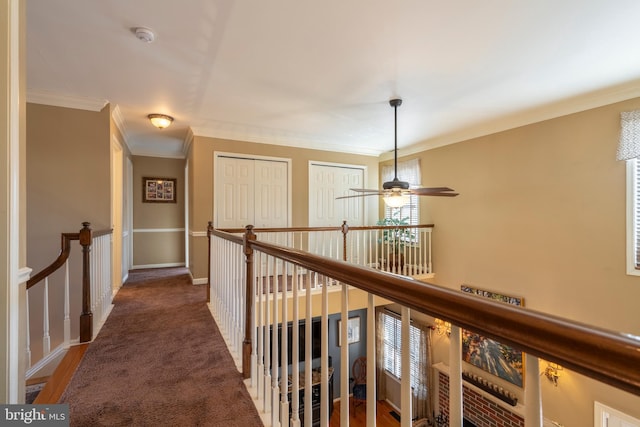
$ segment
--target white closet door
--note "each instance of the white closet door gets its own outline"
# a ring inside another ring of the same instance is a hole
[[[218,170],[216,174],[217,183],[216,187],[219,192],[213,200],[216,200],[217,224],[217,228],[231,228],[244,227],[254,222],[254,161],[250,159],[223,157],[218,157]]]
[[[354,194],[348,188],[364,188],[364,169],[356,167],[344,165],[310,164],[309,193],[309,226],[315,227],[328,226],[340,226],[345,219],[349,225],[358,226],[363,225],[364,198],[355,198],[336,200],[338,196]]]
[[[288,189],[287,163],[278,161],[255,160],[255,193],[254,197],[255,203],[255,212],[254,225],[257,227],[288,227],[288,221],[287,215],[288,211],[287,197]]]
[[[218,156],[215,175],[216,179],[214,194],[216,218],[215,224],[219,228],[239,228],[250,224],[256,227],[287,227],[289,223],[289,179],[288,174],[289,164],[285,161]]]

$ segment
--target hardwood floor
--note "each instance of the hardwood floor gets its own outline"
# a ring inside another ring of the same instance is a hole
[[[389,413],[394,410],[386,401],[377,401],[377,410],[376,427],[397,427],[401,425],[396,419]],[[350,405],[349,411],[350,419],[350,427],[366,427],[366,407],[363,405],[356,406],[355,415],[353,405]],[[334,402],[334,410],[331,418],[329,427],[340,427],[340,402]]]
[[[38,404],[56,403],[66,388],[81,360],[89,344],[82,344],[70,347],[68,351],[41,392],[37,396],[33,403]]]

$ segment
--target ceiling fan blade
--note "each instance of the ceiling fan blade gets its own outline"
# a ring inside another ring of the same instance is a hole
[[[377,193],[360,194],[354,195],[342,196],[336,197],[336,200],[340,199],[355,198],[359,197],[374,196],[381,195],[384,193],[380,192],[375,192]]]
[[[417,194],[415,195],[422,196],[435,196],[450,197],[454,197],[459,195],[459,193],[445,192],[435,192],[433,193],[423,193]]]
[[[381,191],[376,189],[367,189],[353,188],[348,189],[351,191],[363,193],[370,193],[381,194]]]
[[[430,195],[436,193],[450,193],[456,191],[448,187],[424,187],[422,188],[413,188],[409,190],[412,194],[420,195],[424,194],[428,194]]]

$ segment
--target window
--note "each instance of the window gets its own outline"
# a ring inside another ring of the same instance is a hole
[[[419,205],[418,196],[411,195],[409,203],[401,208],[391,208],[385,205],[385,218],[408,218],[409,225],[417,225],[419,222]],[[421,177],[420,176],[420,166],[419,159],[414,159],[407,161],[397,163],[398,179],[407,182],[412,186],[420,186]],[[382,168],[382,181],[387,182],[393,180],[394,176],[394,169],[393,165],[387,165]],[[397,209],[400,212],[392,212]]]
[[[640,159],[640,110],[621,113],[621,125],[620,140],[617,155],[617,160],[627,160],[627,274],[634,275],[640,275]]]
[[[383,328],[383,345],[384,369],[397,378],[401,380],[401,320],[397,315],[381,312]],[[410,324],[410,352],[411,374],[411,387],[418,388],[420,379],[419,372],[420,342],[420,329]]]
[[[640,275],[640,161],[637,157],[627,161],[627,274],[634,275]]]

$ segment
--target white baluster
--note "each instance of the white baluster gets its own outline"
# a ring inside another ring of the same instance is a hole
[[[67,347],[70,342],[71,325],[70,314],[70,302],[69,279],[69,264],[68,259],[65,263],[65,270],[64,293],[64,346]]]
[[[322,310],[321,341],[321,394],[320,417],[320,426],[328,426],[329,424],[328,410],[329,406],[328,401],[328,312],[329,308],[328,299],[328,291],[327,286],[322,286]]]
[[[43,356],[49,355],[50,351],[50,346],[49,323],[49,305],[48,276],[45,280],[44,288],[43,311]]]
[[[271,346],[272,352],[271,374],[272,386],[272,421],[271,423],[272,427],[278,427],[280,424],[278,407],[277,406],[279,401],[278,397],[279,393],[278,378],[278,323],[278,288],[277,265],[277,261],[275,257],[269,257],[272,265],[272,292],[273,296],[272,317],[272,342]],[[286,330],[282,330],[282,335],[286,334]]]
[[[268,414],[271,410],[271,400],[272,394],[270,389],[271,385],[271,339],[275,331],[272,331],[271,335],[265,335],[265,397],[264,401],[265,403],[264,412]],[[273,298],[270,270],[269,255],[263,254],[266,269],[265,274],[266,287],[265,298],[265,334],[268,334],[271,327],[271,317],[270,310],[271,312],[270,298]]]
[[[342,283],[341,302],[341,329],[339,332],[341,336],[341,350],[340,362],[341,371],[340,382],[340,394],[341,398],[340,411],[340,424],[349,426],[349,358],[348,327],[348,285]]]
[[[368,295],[367,320],[367,379],[366,392],[367,400],[366,404],[367,414],[367,427],[376,427],[376,406],[377,402],[376,395],[376,357],[375,308],[375,295],[370,293]]]
[[[305,369],[304,367],[305,378],[304,383],[306,388],[312,384],[312,343],[314,338],[312,328],[312,295],[311,291],[312,287],[312,281],[317,274],[307,270],[306,281],[305,285],[306,289],[305,301],[306,305],[305,334]],[[312,411],[304,409],[304,425],[308,426],[312,425]],[[312,408],[312,393],[306,392],[304,394],[304,408]]]
[[[299,327],[299,299],[298,291],[299,283],[298,279],[299,271],[299,267],[294,264],[292,274],[292,326],[293,330],[292,339],[292,376],[291,395],[292,399],[291,408],[292,415],[291,420],[291,427],[300,427],[299,412]],[[311,353],[306,358],[312,358]],[[282,305],[286,305],[286,302]]]
[[[27,368],[31,368],[31,361],[30,338],[30,327],[29,304],[29,291],[27,289],[25,299],[26,297],[26,314],[25,312],[26,318],[26,356]]]
[[[256,289],[257,287],[257,313],[256,317],[257,321],[257,369],[256,373],[257,379],[257,387],[256,398],[260,399],[264,394],[264,342],[265,324],[263,316],[263,298],[265,290],[264,281],[264,277],[262,269],[262,260],[260,252],[254,251],[254,270],[258,273],[253,275],[257,278]]]
[[[525,383],[524,395],[526,408],[525,413],[525,427],[541,427],[543,420],[540,378],[539,365],[539,360],[537,357],[524,353],[525,359],[525,367],[527,374],[527,380]]]
[[[450,425],[454,426],[463,424],[463,397],[462,374],[461,360],[462,348],[462,340],[461,327],[452,324],[450,339],[449,362],[450,367],[449,378],[449,394],[450,398],[449,405],[449,409]]]
[[[412,419],[411,376],[410,357],[411,353],[410,348],[410,325],[411,321],[409,308],[403,306],[401,310],[401,379],[401,427],[411,427]]]
[[[282,296],[281,303],[282,322],[281,323],[282,332],[281,337],[281,349],[280,384],[280,420],[284,425],[288,425],[289,414],[288,389],[288,326],[287,315],[288,311],[287,306],[288,270],[289,263],[282,265],[281,296]],[[294,325],[292,322],[292,328]]]

